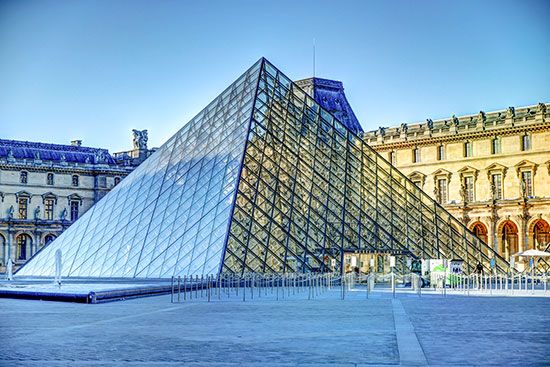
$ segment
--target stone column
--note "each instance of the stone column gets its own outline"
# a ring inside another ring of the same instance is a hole
[[[518,237],[518,252],[522,252],[528,249],[528,243],[526,243],[527,235],[527,221],[521,217],[518,220],[520,224],[519,226]]]

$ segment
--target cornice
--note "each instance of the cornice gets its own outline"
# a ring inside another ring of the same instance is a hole
[[[125,176],[129,174],[132,170],[108,167],[100,167],[96,166],[92,168],[86,167],[64,166],[29,165],[27,164],[10,163],[0,162],[0,170],[17,171],[40,172],[49,172],[71,174],[90,175],[92,176],[100,174],[108,174],[112,175]]]
[[[463,142],[465,140],[480,140],[494,137],[495,135],[502,136],[508,136],[515,135],[527,132],[540,132],[550,130],[550,122],[542,122],[544,123],[515,126],[500,126],[496,128],[483,130],[471,131],[461,131],[456,134],[451,134],[447,133],[441,136],[422,136],[408,140],[402,140],[379,143],[374,141],[372,145],[367,142],[366,143],[376,151],[386,151],[394,149],[418,147],[427,146],[431,146],[443,143]]]

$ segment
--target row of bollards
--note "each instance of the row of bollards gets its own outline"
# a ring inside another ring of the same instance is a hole
[[[215,300],[236,299],[244,301],[264,298],[278,300],[289,299],[297,295],[305,297],[306,291],[308,300],[314,299],[340,282],[340,277],[334,277],[332,273],[317,274],[313,273],[305,274],[273,274],[252,273],[241,275],[231,274],[196,276],[171,277],[171,303],[205,299],[209,302]]]

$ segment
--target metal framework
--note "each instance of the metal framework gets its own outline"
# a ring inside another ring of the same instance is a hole
[[[479,262],[488,268],[492,258],[497,270],[508,271],[508,263],[365,143],[362,138],[344,125],[266,60],[262,58],[71,227],[22,267],[17,275],[53,276],[56,249],[63,251],[63,276],[98,277],[159,278],[226,273],[241,274],[248,272],[274,273],[331,272],[334,258],[338,270],[344,250],[401,253],[413,258],[463,259],[470,273]]]

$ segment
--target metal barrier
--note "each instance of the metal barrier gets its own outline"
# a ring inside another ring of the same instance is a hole
[[[365,292],[365,298],[369,299],[375,291],[379,294],[391,292],[392,298],[398,294],[411,294],[419,297],[428,293],[445,297],[449,294],[476,295],[539,295],[550,296],[548,283],[550,279],[547,275],[509,274],[432,274],[428,285],[419,274],[411,273],[402,275],[393,273],[387,274],[365,274],[349,273],[342,276],[333,273],[309,274],[298,273],[276,274],[248,273],[241,276],[230,274],[199,276],[171,277],[171,303],[198,301],[212,301],[235,300],[244,302],[248,300],[261,299],[271,300],[300,299],[314,300],[327,291],[338,291],[340,299],[345,300],[349,292],[355,292],[354,298],[361,292]]]

